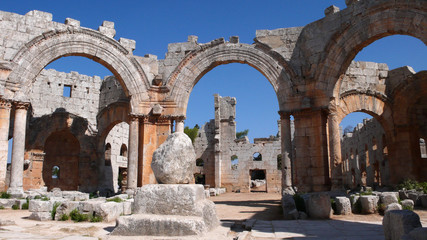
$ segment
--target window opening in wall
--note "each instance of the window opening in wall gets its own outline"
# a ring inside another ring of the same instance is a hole
[[[127,181],[127,168],[123,167],[119,167],[118,181],[119,189],[122,193],[126,191]]]
[[[195,184],[200,184],[205,185],[205,174],[197,173],[195,173],[194,176],[195,180]]]
[[[110,143],[107,143],[105,147],[105,166],[111,166],[111,147]]]
[[[267,192],[266,174],[266,170],[264,169],[252,169],[249,171],[250,177],[250,188],[251,192]]]
[[[282,168],[282,155],[280,154],[278,155],[277,156],[277,170],[281,170]]]
[[[127,152],[127,148],[126,144],[122,144],[120,151],[120,156],[125,157],[127,157],[128,153]]]
[[[234,156],[231,156],[231,169],[233,170],[237,170],[238,168],[238,161],[239,161],[237,156],[236,155],[232,155]]]
[[[60,177],[60,168],[58,166],[54,166],[52,169],[52,179],[59,179]]]
[[[419,141],[420,146],[421,158],[427,158],[427,152],[425,140],[422,138],[420,138]]]
[[[196,166],[201,167],[205,166],[204,165],[204,160],[200,158],[199,157],[196,161]]]
[[[262,161],[262,155],[258,152],[257,152],[253,154],[253,161]]]
[[[64,85],[63,90],[63,97],[67,97],[71,98],[72,94],[72,86],[70,85]]]

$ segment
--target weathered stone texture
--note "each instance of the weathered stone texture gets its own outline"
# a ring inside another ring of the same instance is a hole
[[[386,240],[399,240],[405,234],[407,234],[416,228],[422,227],[419,216],[415,213],[411,211],[407,210],[394,210],[386,213],[383,219],[383,225],[385,237]]]
[[[330,218],[331,210],[331,203],[329,195],[321,193],[317,194],[312,193],[314,194],[310,194],[306,205],[309,217],[315,219],[328,219]]]

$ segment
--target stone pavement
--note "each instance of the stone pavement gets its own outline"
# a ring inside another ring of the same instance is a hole
[[[355,222],[336,220],[313,220],[275,221],[264,221],[258,220],[253,223],[251,232],[241,233],[239,239],[245,239],[245,235],[250,234],[251,239],[295,239],[306,238],[315,239],[350,240],[363,239],[368,240],[385,239],[381,222]]]

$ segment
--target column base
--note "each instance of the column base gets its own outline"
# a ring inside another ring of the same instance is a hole
[[[20,198],[25,197],[25,195],[22,187],[17,187],[13,188],[14,187],[7,189],[7,193],[8,193],[12,196],[10,197],[16,198]]]

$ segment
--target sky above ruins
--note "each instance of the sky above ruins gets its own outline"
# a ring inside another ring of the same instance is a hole
[[[199,43],[204,43],[223,36],[227,41],[230,36],[239,36],[242,43],[253,43],[256,30],[303,26],[324,17],[324,9],[331,5],[335,5],[342,9],[346,8],[344,0],[271,0],[262,2],[254,0],[223,0],[211,1],[189,0],[182,1],[174,0],[142,1],[75,0],[71,1],[45,0],[41,1],[27,0],[2,1],[0,10],[23,14],[35,9],[52,13],[54,21],[63,23],[67,17],[81,21],[81,26],[96,29],[106,20],[115,22],[116,39],[122,37],[136,40],[135,55],[155,54],[162,60],[167,50],[168,43],[187,41],[187,35],[197,35]],[[216,67],[202,78],[193,90],[188,104],[186,125],[192,127],[196,124],[202,125],[214,117],[213,94],[218,93],[222,96],[232,96],[237,98],[237,130],[250,129],[249,138],[266,137],[277,134],[278,107],[277,98],[272,87],[264,76],[248,65],[236,64],[229,64]],[[357,56],[355,60],[371,61],[387,63],[391,69],[409,64],[417,71],[427,69],[426,64],[427,48],[420,40],[405,36],[392,36],[380,40],[363,49]],[[67,72],[74,71],[89,75],[112,75],[107,69],[96,63],[77,57],[67,57],[56,61],[47,67]],[[343,128],[349,125],[354,126],[367,115],[353,114],[342,123]]]

